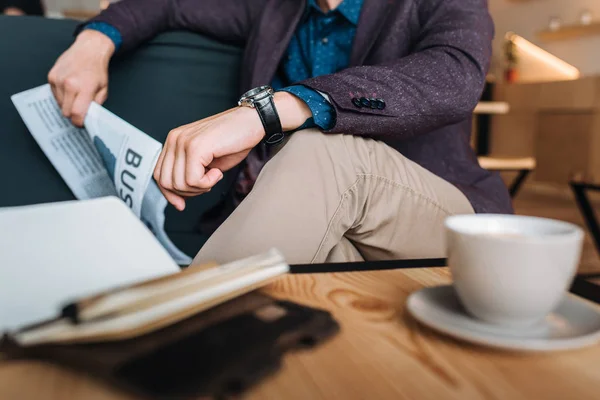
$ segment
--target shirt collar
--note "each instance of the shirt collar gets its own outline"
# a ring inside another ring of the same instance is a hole
[[[362,6],[364,0],[343,0],[341,4],[334,11],[339,11],[348,21],[355,25],[358,25],[359,18]],[[309,0],[307,6],[307,13],[312,9],[322,13],[321,9],[317,3],[317,0]]]

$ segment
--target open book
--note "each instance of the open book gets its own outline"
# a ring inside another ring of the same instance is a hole
[[[12,96],[12,100],[20,115],[37,143],[77,198],[81,200],[110,196],[118,196],[145,225],[149,228],[175,261],[182,266],[191,263],[191,258],[176,247],[171,241],[164,230],[166,200],[151,177],[162,147],[160,143],[107,110],[96,103],[91,104],[84,122],[85,128],[76,128],[68,119],[64,118],[48,84]]]
[[[48,343],[94,342],[127,339],[158,330],[192,316],[204,310],[253,290],[288,272],[289,268],[280,253],[275,250],[229,264],[193,266],[181,271],[165,250],[123,202],[114,197],[99,199],[0,209],[0,226],[8,226],[12,229],[0,229],[0,338],[4,332],[22,347]]]

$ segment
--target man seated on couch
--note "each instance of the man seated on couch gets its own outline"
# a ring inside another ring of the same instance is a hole
[[[240,105],[217,115],[176,128],[168,136],[153,175],[167,198],[178,209],[184,209],[186,198],[208,192],[223,176],[223,172],[245,161],[236,186],[238,206],[200,251],[194,262],[210,260],[226,262],[277,246],[291,263],[325,262],[444,256],[443,223],[448,215],[478,212],[512,213],[508,192],[499,177],[480,168],[469,144],[471,114],[481,94],[490,57],[493,28],[485,0],[168,0],[124,0],[113,5],[85,25],[72,46],[57,60],[48,77],[63,113],[80,126],[91,101],[104,102],[108,93],[108,64],[114,52],[127,52],[164,30],[187,29],[246,47],[241,79],[243,90],[255,88],[241,97]],[[281,146],[284,132],[288,142]]]

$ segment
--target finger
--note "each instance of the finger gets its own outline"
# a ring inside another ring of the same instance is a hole
[[[179,211],[183,211],[185,208],[185,198],[169,190],[162,188],[159,187],[161,191],[165,197],[167,201],[171,204]]]
[[[205,174],[195,187],[199,189],[212,189],[223,177],[223,172],[216,168],[212,168]]]
[[[205,193],[211,191],[211,188],[206,189],[190,188],[190,190],[184,190],[170,189],[170,191],[180,196],[187,198],[197,196]]]
[[[77,94],[77,92],[73,91],[66,91],[64,94],[62,105],[61,109],[63,114],[66,118],[70,118],[72,113],[72,109],[73,103]]]
[[[59,101],[59,95],[62,100],[62,94],[59,93],[59,90],[57,85],[53,84],[51,84],[51,89],[54,96],[54,97],[59,105],[60,108],[61,106],[61,101]]]
[[[153,176],[156,182],[159,183],[162,171],[162,167],[164,160],[164,158],[168,150],[169,145],[171,141],[171,136],[175,134],[172,130],[167,136],[163,145],[161,152],[158,157]]]
[[[53,67],[48,74],[47,78],[54,96],[56,100],[59,105],[59,108],[62,104],[62,91],[58,82],[56,69]]]
[[[187,192],[193,189],[187,185],[186,180],[186,162],[185,139],[183,135],[178,138],[176,145],[175,156],[172,175],[173,177],[173,188],[179,192]]]
[[[71,119],[74,125],[79,126],[83,126],[86,115],[93,98],[93,92],[89,91],[84,92],[80,92],[75,99],[72,106]]]
[[[159,185],[168,190],[172,190],[174,189],[172,176],[175,158],[173,145],[168,142],[164,151],[165,153],[162,163],[159,181]]]
[[[185,166],[185,180],[188,187],[194,190],[203,189],[200,185],[208,169],[206,166],[212,161],[212,155],[205,156],[202,152],[204,150],[201,145],[196,144],[190,147],[189,146],[186,153]]]
[[[99,104],[102,105],[106,100],[108,96],[108,86],[107,88],[106,86],[101,89],[98,92],[94,98],[94,101]]]
[[[52,84],[51,87],[55,98],[60,108],[62,106],[64,95],[62,86],[59,84]]]
[[[162,165],[164,158],[166,148],[166,144],[161,151],[157,160],[154,171],[153,176],[154,179],[158,184],[160,179],[161,173]]]

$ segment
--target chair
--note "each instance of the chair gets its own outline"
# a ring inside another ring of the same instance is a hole
[[[577,204],[583,217],[587,227],[592,237],[599,255],[600,255],[600,224],[589,198],[589,191],[600,191],[600,184],[582,179],[572,179],[569,183]]]
[[[517,176],[509,186],[509,190],[511,198],[515,197],[527,177],[536,167],[536,159],[532,157],[512,158],[506,158],[486,156],[481,156],[477,158],[482,168],[492,171],[503,172],[518,172]]]
[[[492,171],[503,172],[518,172],[518,174],[509,187],[511,198],[514,198],[527,177],[536,167],[536,159],[532,157],[512,158],[497,157],[489,156],[490,148],[490,140],[491,118],[494,115],[503,115],[508,113],[510,109],[510,105],[502,101],[490,101],[492,98],[492,84],[488,82],[481,101],[474,110],[474,129],[475,133],[472,137],[472,145],[478,156],[479,162],[482,168]]]

